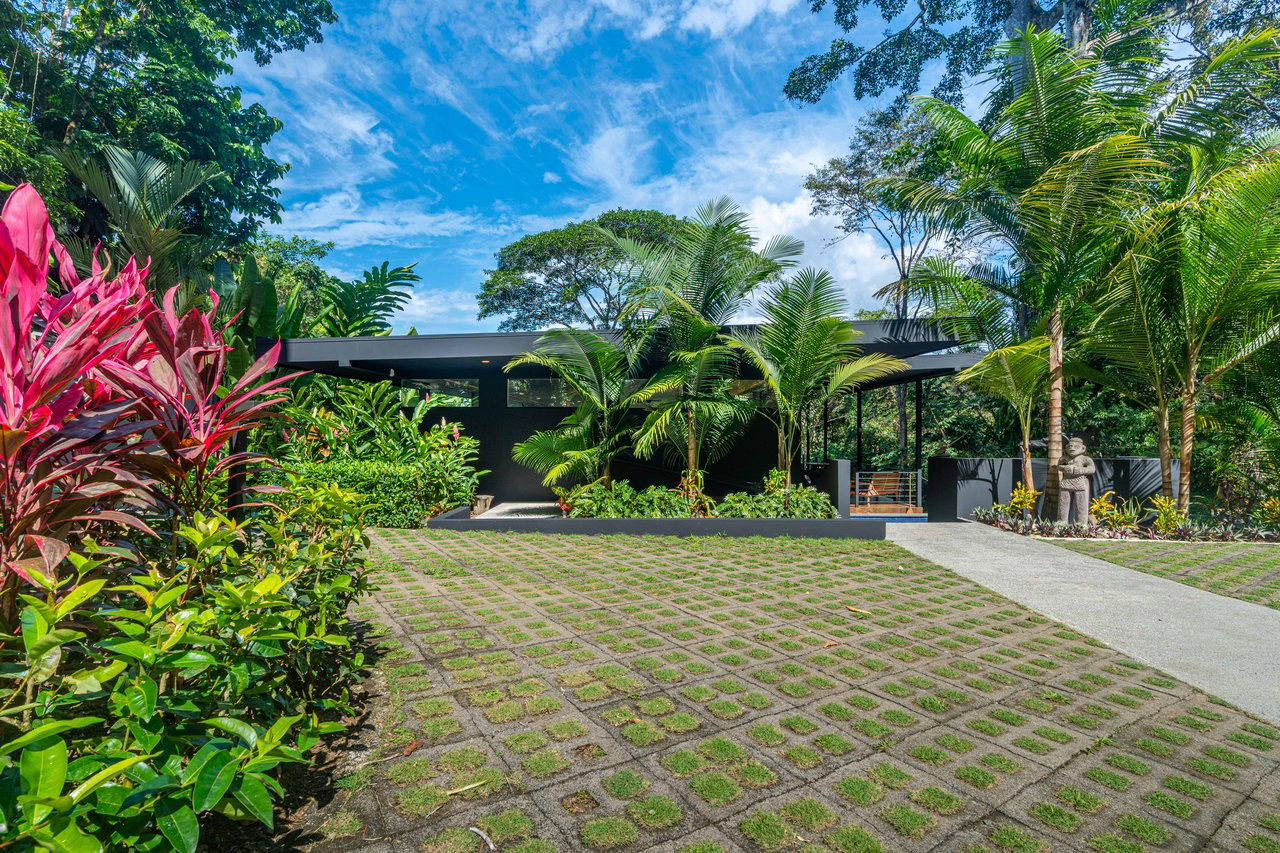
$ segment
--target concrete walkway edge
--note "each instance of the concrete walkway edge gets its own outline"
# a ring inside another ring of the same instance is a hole
[[[887,538],[916,554],[1101,641],[1143,663],[1151,665],[1261,717],[1280,723],[1280,611],[1216,594],[1123,567],[1047,543],[977,523],[888,524]]]

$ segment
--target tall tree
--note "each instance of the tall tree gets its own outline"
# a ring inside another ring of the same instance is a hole
[[[846,156],[832,159],[809,175],[804,184],[813,198],[812,215],[839,215],[842,238],[865,232],[874,236],[894,264],[898,276],[875,294],[891,303],[893,318],[906,320],[912,312],[912,293],[908,284],[919,261],[935,250],[947,233],[943,222],[903,200],[886,181],[911,176],[925,180],[943,181],[947,169],[946,158],[930,124],[916,108],[902,114],[872,111],[857,124]],[[898,410],[897,439],[903,465],[909,444],[906,388],[900,384],[893,389]]]
[[[919,3],[914,9],[904,12],[904,3],[895,0],[809,0],[810,12],[819,14],[830,4],[836,24],[846,36],[864,24],[864,9],[880,16],[888,29],[884,38],[869,46],[857,45],[844,36],[834,39],[827,51],[807,57],[790,74],[783,90],[789,99],[816,104],[834,82],[846,73],[852,73],[855,98],[873,97],[893,88],[905,93],[917,92],[925,65],[944,62],[944,71],[932,94],[942,100],[959,104],[966,78],[979,74],[987,67],[990,52],[1001,39],[1008,39],[1032,26],[1043,31],[1061,26],[1072,46],[1083,44],[1089,36],[1097,0],[1059,0],[1046,8],[1039,0],[965,0],[959,3]]]
[[[315,327],[324,309],[324,287],[340,285],[340,280],[325,271],[319,264],[335,246],[332,242],[321,242],[297,236],[283,237],[267,234],[257,236],[246,252],[253,256],[264,275],[271,278],[280,294],[289,296],[297,302],[301,312],[297,325],[298,334],[308,335]]]
[[[1166,496],[1170,493],[1170,408],[1178,403],[1179,507],[1190,507],[1193,455],[1198,407],[1205,396],[1248,361],[1280,342],[1280,157],[1273,148],[1243,152],[1215,152],[1189,146],[1183,149],[1178,178],[1181,190],[1172,200],[1134,212],[1132,246],[1117,268],[1094,328],[1095,346],[1131,373],[1133,387],[1143,387],[1154,400],[1160,432],[1160,454]]]
[[[590,220],[523,237],[497,251],[497,268],[490,270],[478,296],[479,318],[504,317],[498,328],[503,331],[532,330],[556,326],[585,327],[600,330],[619,328],[620,316],[637,273],[636,263],[600,230],[645,244],[669,245],[680,225],[680,219],[657,211],[617,209]]]
[[[1145,187],[1162,179],[1156,152],[1175,140],[1227,132],[1244,101],[1241,93],[1260,84],[1262,66],[1276,54],[1274,34],[1261,33],[1233,45],[1183,88],[1172,90],[1159,66],[1160,43],[1139,59],[1072,49],[1055,33],[1029,31],[1001,45],[996,52],[996,77],[1019,94],[997,109],[989,125],[982,127],[956,108],[933,98],[919,101],[941,137],[948,140],[960,175],[955,185],[945,187],[911,178],[896,183],[913,204],[948,217],[969,242],[991,246],[999,262],[972,265],[964,275],[971,285],[991,291],[1025,313],[1027,328],[1049,337],[1047,510],[1053,510],[1057,484],[1056,468],[1062,449],[1065,344],[1070,331],[1080,331],[1091,309],[1086,296],[1117,257],[1124,219],[1146,201]]]
[[[38,136],[52,144],[74,144],[93,152],[111,144],[167,160],[216,164],[224,176],[202,188],[189,205],[192,230],[237,242],[252,234],[260,222],[278,217],[278,189],[272,185],[288,168],[267,155],[263,149],[281,125],[258,104],[243,104],[239,88],[224,83],[236,55],[249,54],[261,65],[281,51],[300,49],[320,39],[322,26],[337,20],[329,0],[265,0],[249,3],[227,3],[216,0],[73,0],[16,0],[0,9],[0,68],[8,84],[4,99],[27,113]],[[96,240],[99,221],[88,208],[78,236]]]
[[[668,363],[680,366],[680,382],[674,390],[653,400],[654,408],[636,435],[636,452],[648,456],[665,443],[681,452],[688,477],[697,477],[704,458],[725,451],[737,426],[745,423],[752,409],[748,400],[733,393],[732,383],[738,371],[734,351],[721,341],[722,329],[738,316],[753,290],[791,266],[803,251],[803,242],[790,236],[776,236],[757,246],[744,211],[727,198],[717,198],[699,207],[692,219],[683,222],[670,245],[647,244],[615,235],[616,244],[639,266],[644,288],[638,293],[634,311],[656,322],[657,348]]]
[[[840,316],[847,307],[835,280],[825,271],[807,268],[771,287],[762,301],[763,322],[755,330],[742,330],[728,336],[726,342],[745,356],[749,364],[761,373],[767,403],[761,410],[777,430],[777,470],[785,472],[785,484],[789,489],[804,415],[861,385],[905,369],[905,362],[882,354],[859,355],[855,342],[859,335],[852,323]]]

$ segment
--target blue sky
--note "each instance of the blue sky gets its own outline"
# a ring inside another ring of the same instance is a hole
[[[802,0],[538,0],[520,3],[449,0],[335,0],[340,22],[326,31],[325,43],[276,58],[268,67],[240,62],[234,81],[285,123],[269,151],[294,167],[282,183],[283,223],[272,230],[337,243],[325,266],[346,279],[383,260],[416,265],[424,279],[396,326],[430,332],[492,330],[497,321],[477,322],[474,297],[496,250],[520,236],[620,207],[651,207],[684,216],[712,196],[728,195],[749,211],[757,234],[789,233],[806,240],[807,262],[830,269],[843,284],[854,307],[872,306],[871,292],[891,277],[890,266],[870,237],[858,235],[828,246],[837,233],[833,220],[812,217],[802,182],[813,167],[845,151],[853,123],[871,103],[855,103],[848,89],[837,86],[819,106],[792,106],[780,93],[788,71],[805,55],[823,49],[837,31],[828,12],[814,16]],[[875,40],[882,25],[872,20],[860,35]]]

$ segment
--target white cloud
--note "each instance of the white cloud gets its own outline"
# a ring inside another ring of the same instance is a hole
[[[680,19],[681,28],[694,31],[704,31],[715,39],[739,31],[750,25],[759,17],[766,14],[780,16],[789,12],[798,4],[798,0],[694,0]]]
[[[443,237],[455,238],[478,232],[494,232],[501,229],[473,213],[449,210],[435,211],[436,200],[424,199],[367,203],[358,190],[348,189],[329,193],[315,200],[288,207],[282,212],[282,223],[277,230],[323,241],[333,241],[340,250],[360,246],[421,246],[426,240]]]
[[[542,178],[544,183],[549,184],[557,184],[562,182],[562,177],[557,173],[550,171],[545,171]]]
[[[394,318],[393,325],[397,333],[402,333],[412,326],[417,327],[419,332],[428,333],[443,326],[460,323],[474,322],[478,309],[474,292],[463,288],[445,289],[420,286],[413,293],[410,301]]]

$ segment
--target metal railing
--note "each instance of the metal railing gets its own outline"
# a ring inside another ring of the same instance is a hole
[[[913,470],[861,471],[855,473],[851,490],[851,503],[854,510],[866,511],[883,504],[887,510],[891,506],[921,508],[922,471],[918,469]]]

